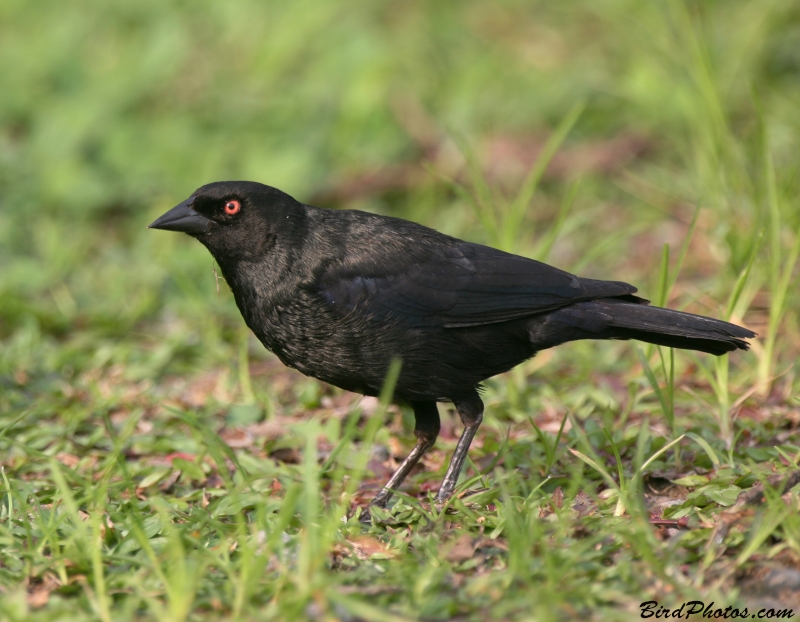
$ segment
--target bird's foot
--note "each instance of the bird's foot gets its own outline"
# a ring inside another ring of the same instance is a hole
[[[368,526],[373,523],[372,515],[370,509],[371,506],[361,509],[361,513],[359,517],[359,522],[363,525]]]
[[[437,496],[433,505],[437,512],[441,513],[444,509],[449,513],[454,513],[458,511],[450,505],[449,507],[448,504],[453,498],[452,494],[445,497]],[[472,496],[488,491],[489,489],[485,487],[467,490],[455,495],[455,498],[462,501]]]
[[[361,524],[366,526],[373,525],[382,525],[391,523],[391,514],[385,504],[377,504],[373,503],[362,510],[359,520]]]

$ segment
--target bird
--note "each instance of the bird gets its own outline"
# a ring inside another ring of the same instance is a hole
[[[511,369],[545,349],[578,339],[633,340],[716,355],[747,348],[755,332],[725,321],[649,305],[649,301],[636,295],[637,288],[624,282],[582,278],[541,262],[452,237],[411,221],[361,211],[320,208],[306,205],[276,188],[251,181],[225,181],[206,184],[148,226],[154,229],[183,232],[203,243],[218,264],[247,326],[285,365],[344,390],[374,396],[380,393],[393,360],[400,359],[400,369],[394,389],[394,400],[410,405],[414,412],[416,445],[371,502],[384,509],[409,473],[435,442],[440,430],[438,402],[452,402],[464,426],[435,501],[441,507],[452,497],[471,443],[483,420],[482,381]]]

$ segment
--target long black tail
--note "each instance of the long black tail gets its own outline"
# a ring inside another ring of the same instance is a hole
[[[533,347],[538,350],[579,339],[633,339],[664,346],[698,351],[719,355],[738,349],[748,350],[749,345],[745,340],[757,336],[754,332],[731,323],[702,316],[656,307],[649,306],[646,300],[633,296],[616,298],[604,298],[576,303],[545,315],[531,318],[527,326]]]
[[[612,299],[596,301],[604,305],[610,313],[610,320],[607,325],[611,338],[622,339],[633,339],[664,346],[693,350],[719,355],[738,349],[747,350],[749,345],[745,340],[757,336],[754,332],[731,323],[702,316],[643,304],[633,304]]]

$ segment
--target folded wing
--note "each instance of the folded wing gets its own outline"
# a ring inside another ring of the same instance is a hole
[[[632,301],[644,301],[635,297],[636,288],[626,283],[583,279],[543,263],[476,244],[459,242],[442,249],[437,249],[438,255],[410,262],[403,257],[383,257],[380,264],[340,266],[332,266],[319,277],[318,289],[328,302],[343,314],[355,313],[379,321],[392,321],[417,326],[467,327],[501,322],[546,312],[584,300],[613,297],[627,297]]]

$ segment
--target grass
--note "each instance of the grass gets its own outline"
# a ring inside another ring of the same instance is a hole
[[[226,3],[86,2],[0,5],[0,419],[0,620],[392,620],[631,619],[646,600],[671,609],[693,599],[721,606],[800,611],[800,524],[797,495],[768,486],[763,503],[736,505],[739,493],[799,466],[798,309],[800,90],[800,10],[789,0],[714,2],[638,1],[379,3],[362,2]],[[358,514],[414,443],[409,409],[348,394],[285,369],[246,332],[225,284],[217,282],[208,252],[188,238],[144,230],[146,224],[204,182],[244,177],[276,185],[305,201],[407,217],[469,240],[498,245],[589,277],[628,280],[655,302],[744,324],[760,333],[751,351],[718,358],[629,343],[578,342],[551,350],[486,383],[487,414],[458,489],[476,491],[439,512],[430,504],[461,428],[449,405],[442,405],[443,435],[378,525],[363,526]]]

